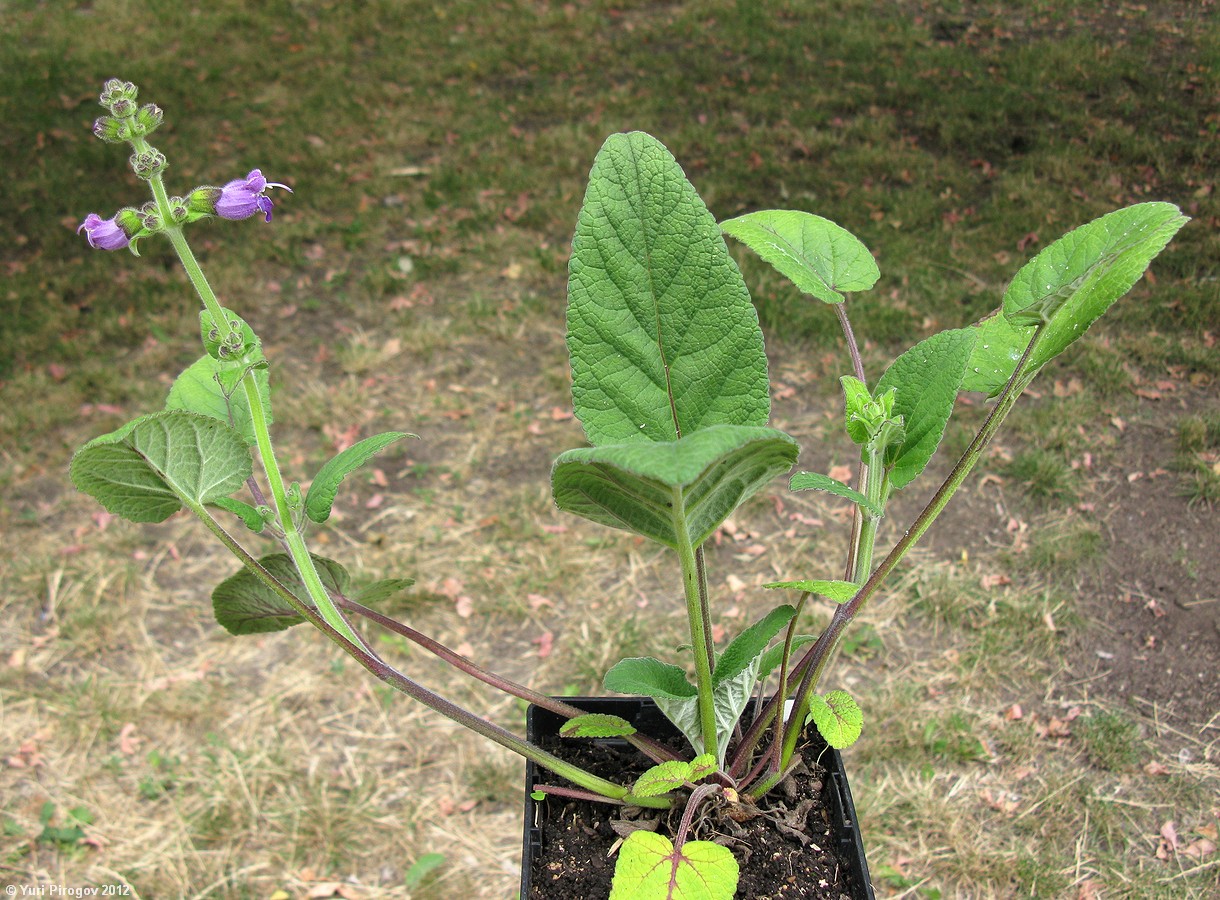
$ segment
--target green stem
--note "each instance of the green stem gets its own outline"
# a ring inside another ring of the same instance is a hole
[[[290,505],[282,476],[273,449],[263,401],[254,378],[248,371],[241,381],[249,408],[258,451],[267,480],[272,500],[284,537],[284,541],[311,599],[327,623],[354,644],[364,647],[364,643],[334,604],[321,581],[311,555],[297,526],[295,512]]]
[[[696,673],[697,699],[704,745],[703,752],[713,754],[719,760],[712,678],[711,637],[707,626],[708,616],[705,587],[699,582],[702,571],[696,551],[691,542],[685,516],[676,516],[677,550],[680,559]],[[674,510],[683,508],[679,489],[674,490]]]
[[[266,410],[252,374],[248,370],[241,380],[248,404],[259,457],[270,488],[272,501],[286,545],[311,599],[327,623],[353,644],[364,648],[365,644],[335,606],[324,587],[296,523],[273,449]],[[181,228],[172,227],[165,230],[189,278],[217,327],[232,327],[186,240]],[[158,176],[149,180],[160,203],[165,192]]]
[[[235,326],[231,324],[224,312],[202,269],[190,248],[181,227],[167,227],[164,232],[178,255],[186,273],[217,328],[234,330]],[[160,184],[159,177],[151,180],[154,186],[154,193]],[[223,343],[224,333],[219,336]],[[160,194],[165,195],[163,186]]]

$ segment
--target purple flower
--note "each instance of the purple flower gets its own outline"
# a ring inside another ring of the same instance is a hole
[[[219,197],[215,201],[215,212],[218,216],[235,220],[246,219],[258,212],[264,213],[266,222],[271,222],[273,202],[263,194],[269,188],[276,187],[291,191],[285,184],[267,182],[259,169],[254,169],[243,179],[231,181],[220,189]]]
[[[118,215],[105,221],[97,213],[90,213],[78,229],[77,234],[84,230],[90,245],[94,248],[108,250],[117,250],[126,247],[129,242],[129,236],[117,222]]]

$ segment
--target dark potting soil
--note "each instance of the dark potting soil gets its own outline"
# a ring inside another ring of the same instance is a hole
[[[800,748],[803,765],[753,810],[721,800],[715,808],[706,803],[707,815],[697,822],[689,839],[712,840],[729,847],[741,868],[737,897],[753,900],[852,900],[854,887],[848,862],[840,858],[827,799],[823,795],[825,771],[817,762],[817,749],[807,746]],[[657,829],[672,839],[683,810],[639,811],[551,796],[542,803],[542,850],[532,869],[530,900],[598,900],[609,896],[616,858],[614,843],[620,839],[618,832],[649,818],[657,819]],[[540,741],[546,749],[595,773],[622,783],[638,775],[652,764],[631,746],[612,746],[586,741],[560,740],[552,737]]]

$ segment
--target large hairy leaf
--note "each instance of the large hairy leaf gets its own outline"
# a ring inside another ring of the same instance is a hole
[[[596,156],[575,234],[569,268],[568,342],[572,371],[574,409],[592,445],[645,441],[672,441],[718,424],[763,426],[768,422],[770,402],[762,334],[746,288],[715,221],[668,150],[648,134],[632,133],[611,135]]]
[[[971,329],[957,329],[938,333],[913,346],[894,361],[879,380],[875,393],[879,395],[893,388],[895,392],[893,412],[903,418],[903,438],[897,445],[888,448],[885,461],[890,470],[890,483],[894,489],[902,489],[921,473],[939,445],[960,389],[976,335]]]
[[[1044,323],[1044,331],[1030,358],[1030,373],[1035,372],[1077,340],[1113,303],[1126,294],[1181,227],[1189,221],[1173,203],[1148,202],[1117,210],[1071,231],[1042,250],[1019,271],[1005,292],[1001,315],[990,316],[974,326],[978,336],[962,389],[984,391],[994,396],[1003,388],[1033,335],[1035,324]]]
[[[799,449],[794,440],[776,429],[723,425],[710,428],[668,443],[632,443],[577,449],[566,452],[556,460],[552,473],[553,496],[559,507],[608,526],[630,530],[671,547],[678,547],[684,533],[697,548],[736,507],[794,464]]]
[[[187,504],[202,506],[226,497],[238,490],[253,471],[251,457],[243,438],[233,429],[217,419],[177,410],[166,411],[139,418],[112,433],[93,439],[74,455],[69,472],[76,487],[96,499],[110,512],[136,522],[161,522]]]

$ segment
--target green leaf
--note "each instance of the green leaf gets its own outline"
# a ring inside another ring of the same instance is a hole
[[[638,797],[656,797],[682,787],[689,780],[691,773],[691,762],[682,760],[672,760],[654,766],[645,771],[636,781],[631,790],[632,795]]]
[[[772,640],[792,619],[796,614],[796,609],[788,605],[782,605],[770,611],[764,618],[742,632],[726,647],[717,660],[712,675],[713,685],[717,685],[740,674],[752,663],[758,660]]]
[[[843,690],[830,691],[826,696],[813,695],[810,699],[810,718],[828,745],[836,749],[843,749],[854,743],[862,732],[863,717],[860,709],[852,697]]]
[[[863,243],[844,228],[824,218],[806,212],[787,210],[765,210],[747,214],[721,223],[722,231],[741,241],[790,280],[803,292],[828,303],[844,302],[842,291],[858,291],[872,288],[881,274],[875,260]]]
[[[569,738],[604,738],[623,737],[636,733],[636,729],[626,720],[614,715],[599,713],[593,713],[573,718],[564,723],[559,730],[560,737]]]
[[[776,582],[765,584],[765,588],[807,591],[827,598],[837,603],[843,603],[851,599],[858,591],[860,586],[851,582],[834,580],[799,580],[797,581]]]
[[[731,900],[736,892],[739,875],[739,866],[731,851],[721,845],[708,841],[688,841],[677,849],[666,836],[638,829],[624,840],[615,869],[609,900]]]
[[[212,502],[213,506],[234,514],[240,517],[247,528],[256,533],[261,533],[266,524],[263,514],[254,506],[234,499],[225,497],[226,498],[218,498]]]
[[[769,418],[770,396],[762,334],[749,294],[715,221],[668,150],[653,137],[639,132],[610,136],[595,159],[575,233],[569,267],[568,343],[573,379],[572,389],[575,412],[593,446],[643,441],[671,441],[717,424],[764,426]]]
[[[92,440],[73,456],[70,473],[76,487],[96,499],[110,512],[136,522],[161,522],[181,508],[184,502],[199,505],[211,504],[237,491],[251,474],[252,464],[248,449],[238,433],[218,420],[182,411],[165,411],[136,419],[114,432]]]
[[[205,354],[178,376],[171,388],[166,401],[166,409],[184,410],[215,418],[232,425],[242,436],[248,446],[254,445],[256,441],[250,410],[245,391],[240,385],[241,376],[247,370],[232,363],[223,363]],[[255,369],[248,374],[254,378],[269,425],[270,423],[270,396],[269,377],[266,369]]]
[[[679,667],[650,657],[622,659],[605,674],[603,685],[608,690],[625,694],[639,694],[658,699],[684,699],[697,697],[697,690],[687,679],[685,671]]]
[[[296,610],[248,569],[244,568],[217,586],[212,593],[213,611],[218,622],[233,635],[265,633],[283,630],[305,620]],[[264,557],[258,561],[272,576],[309,607],[313,604],[290,555],[278,552]],[[312,555],[321,581],[330,593],[340,595],[345,593],[351,578],[342,565],[330,559]]]
[[[1020,269],[1005,293],[1003,305],[1005,319],[1017,326],[1045,322],[1047,327],[1030,360],[1035,372],[1081,336],[1116,300],[1127,293],[1180,228],[1190,220],[1173,204],[1152,201],[1117,210],[1068,233],[1044,249]]]
[[[794,492],[811,489],[829,493],[852,501],[862,506],[878,517],[883,516],[883,510],[879,505],[869,501],[866,496],[847,485],[828,476],[815,473],[800,472],[792,476],[789,483],[789,489]]]
[[[552,486],[555,502],[560,508],[608,526],[630,530],[671,547],[678,546],[683,525],[694,547],[702,543],[739,505],[792,465],[799,451],[795,441],[775,429],[724,425],[705,429],[672,442],[623,444],[571,450],[558,457],[552,470]]]
[[[879,380],[875,394],[880,395],[891,389],[895,390],[893,413],[902,417],[904,433],[900,442],[886,450],[885,464],[890,468],[890,484],[895,489],[902,489],[921,473],[936,450],[952,412],[976,337],[972,329],[955,329],[938,333],[915,345],[894,361]]]
[[[781,664],[783,657],[784,646],[782,643],[767,650],[759,660],[758,678],[767,678]],[[795,653],[802,647],[816,640],[815,636],[802,634],[793,636],[791,652]]]
[[[1014,326],[1002,315],[1002,307],[970,327],[976,336],[960,390],[985,392],[992,397],[998,395],[1012,375],[1034,334],[1034,326]]]
[[[404,876],[405,886],[410,889],[414,889],[418,887],[438,868],[446,862],[445,854],[433,852],[424,854],[415,861]]]
[[[415,435],[403,432],[386,432],[365,439],[339,453],[324,465],[312,482],[305,500],[305,513],[315,523],[324,523],[329,517],[338,487],[345,477],[382,450],[402,438]]]
[[[358,589],[352,593],[351,599],[365,606],[371,606],[384,601],[398,594],[412,586],[416,582],[411,577],[401,579],[386,579],[373,582]]]

